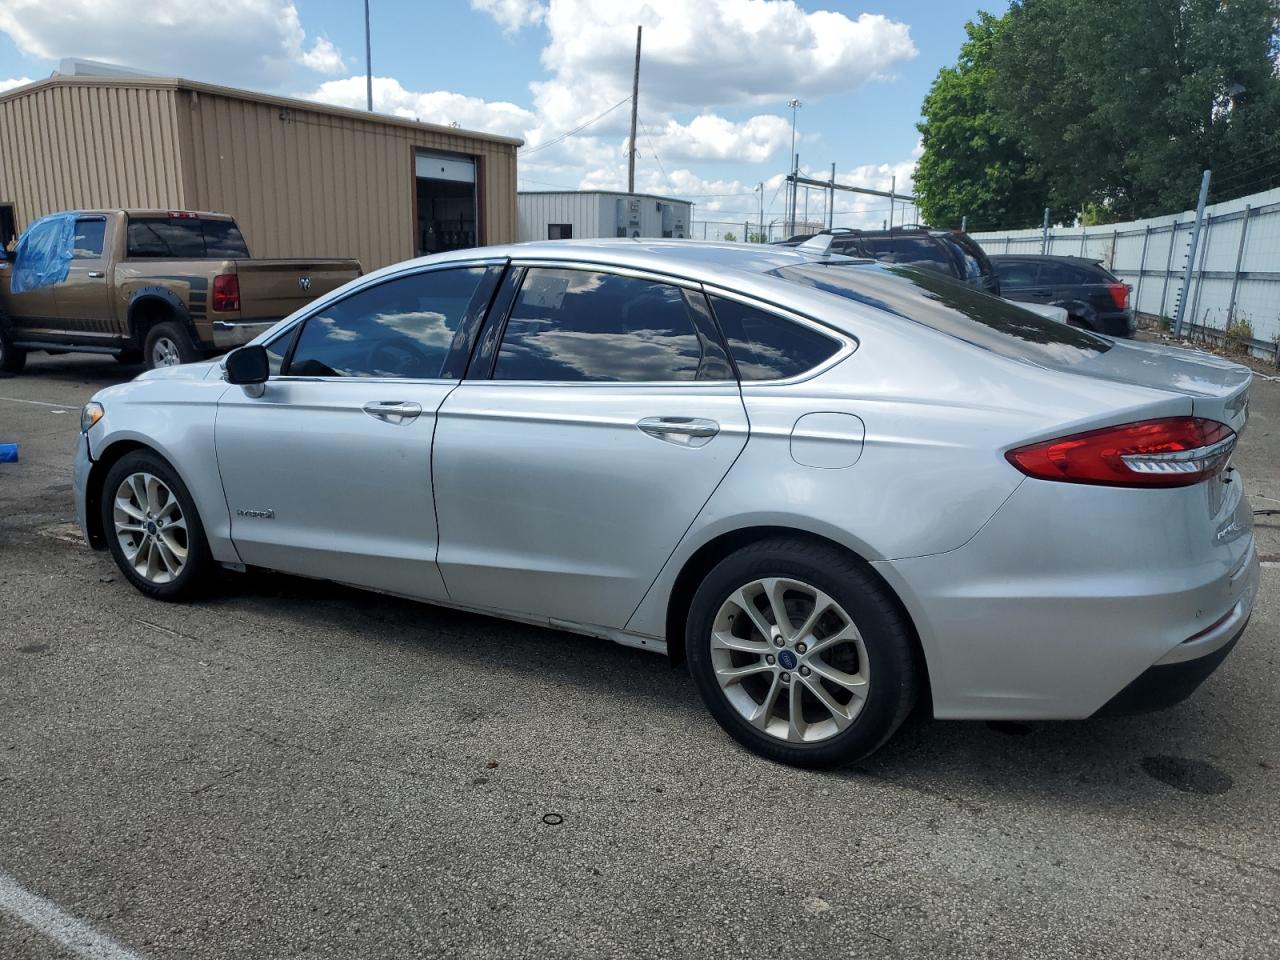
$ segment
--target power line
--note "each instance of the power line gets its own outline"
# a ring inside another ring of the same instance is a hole
[[[641,121],[639,121],[642,130],[653,152],[655,161],[657,162],[663,177],[665,179],[667,175],[650,136],[646,125]]]
[[[628,96],[619,101],[600,114],[577,127],[535,147],[521,150],[521,156],[527,156],[559,143],[580,132],[603,118],[625,103],[629,102],[631,98]]]

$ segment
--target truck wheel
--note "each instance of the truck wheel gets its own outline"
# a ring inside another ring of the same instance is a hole
[[[200,355],[186,330],[179,323],[165,322],[156,325],[148,332],[144,347],[144,359],[147,369],[190,363],[200,359]]]
[[[22,373],[28,355],[26,350],[14,346],[8,333],[0,326],[0,374],[11,375]]]

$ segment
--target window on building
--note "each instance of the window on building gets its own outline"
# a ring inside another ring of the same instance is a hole
[[[0,248],[7,248],[16,241],[18,237],[16,213],[15,205],[8,203],[0,203]]]
[[[432,271],[401,277],[359,291],[326,306],[306,320],[288,364],[287,376],[434,379],[442,376],[449,354],[486,276],[486,268],[476,267]]]
[[[493,375],[498,380],[629,382],[720,380],[730,376],[727,360],[713,330],[709,331],[681,288],[660,282],[582,270],[530,268],[509,317]]]
[[[548,240],[559,240],[572,239],[572,224],[548,224]]]

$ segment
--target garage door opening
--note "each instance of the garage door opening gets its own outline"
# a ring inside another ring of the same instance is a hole
[[[474,247],[478,244],[477,225],[476,162],[473,158],[461,157],[417,151],[415,157],[416,191],[416,243],[418,255]]]

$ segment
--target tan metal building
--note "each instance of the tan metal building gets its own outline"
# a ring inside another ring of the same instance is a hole
[[[91,208],[164,208],[226,212],[237,218],[254,254],[265,257],[357,257],[366,270],[438,250],[516,240],[516,139],[178,79],[57,75],[0,95],[0,243],[38,217],[60,210]]]

